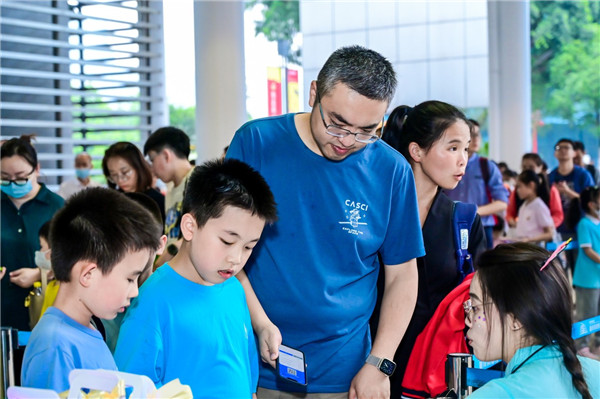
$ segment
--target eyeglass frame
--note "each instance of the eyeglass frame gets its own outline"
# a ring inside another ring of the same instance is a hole
[[[479,307],[479,305],[475,306],[473,306],[470,298],[463,302],[463,309],[465,313],[465,317],[471,322],[473,321],[472,317],[474,316],[475,312],[475,307]],[[483,303],[481,304],[482,310],[485,305],[490,304],[488,303]],[[485,309],[484,311],[483,310],[485,316]]]
[[[8,179],[0,178],[0,185],[6,187],[10,186],[11,183],[13,183],[17,186],[25,186],[29,180],[29,179],[36,169],[36,167],[34,167],[31,172],[24,177],[15,179]]]
[[[375,142],[380,139],[380,136],[376,134],[358,133],[351,132],[350,130],[331,124],[327,125],[327,124],[324,118],[324,114],[322,108],[320,96],[317,89],[316,95],[316,99],[318,103],[321,118],[323,123],[325,127],[326,133],[334,137],[340,138],[344,138],[350,135],[353,135],[356,142],[367,144],[371,144]],[[338,134],[330,132],[329,129],[332,127],[338,129],[346,133],[344,134]],[[358,139],[358,135],[370,136],[367,140]],[[381,126],[384,127],[384,119],[382,119]],[[377,127],[374,129],[377,130]]]
[[[131,179],[132,171],[133,173],[133,168],[130,167],[126,172],[124,172],[120,171],[115,179],[112,175],[107,176],[107,180],[112,183],[117,185],[119,181],[127,181]]]
[[[574,149],[572,145],[568,144],[563,144],[565,145],[556,145],[554,148],[555,151],[566,150],[572,150]]]

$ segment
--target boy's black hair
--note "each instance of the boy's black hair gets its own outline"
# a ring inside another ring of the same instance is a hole
[[[570,139],[566,138],[561,138],[556,142],[555,146],[557,146],[562,143],[566,143],[570,144],[573,148],[574,150],[575,146],[574,141]]]
[[[276,204],[272,192],[263,177],[255,170],[244,162],[234,159],[220,159],[206,162],[199,166],[196,166],[190,177],[186,187],[182,208],[183,213],[190,213],[194,216],[199,228],[203,227],[209,219],[220,217],[227,206],[234,206],[248,211],[264,219],[266,223],[273,223],[277,218]]]
[[[88,261],[95,262],[103,274],[107,274],[129,253],[145,250],[154,251],[160,246],[161,226],[151,222],[153,216],[139,204],[117,191],[105,188],[89,188],[73,195],[53,217],[50,229],[50,245],[52,249],[51,260],[57,281],[69,282],[72,267],[79,261]]]
[[[573,144],[573,149],[577,151],[578,150],[580,150],[585,153],[585,146],[583,142],[581,141],[574,141]]]
[[[42,225],[39,230],[38,235],[39,237],[44,239],[45,241],[49,243],[49,239],[50,227],[51,221],[48,221]]]
[[[188,159],[190,152],[190,140],[188,135],[181,129],[171,126],[163,127],[158,129],[149,136],[144,145],[144,155],[148,155],[149,151],[161,152],[165,147],[171,149],[178,158]]]
[[[151,213],[155,222],[162,227],[163,223],[162,214],[158,204],[148,195],[140,192],[125,192],[124,195],[141,205],[147,210]]]

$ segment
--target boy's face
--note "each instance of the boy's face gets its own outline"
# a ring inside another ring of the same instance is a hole
[[[154,174],[164,182],[168,183],[173,180],[170,166],[167,161],[168,154],[166,149],[162,149],[161,151],[157,151],[153,150],[148,151],[148,158],[150,162],[151,168]]]
[[[113,268],[108,274],[102,274],[99,267],[92,271],[93,277],[91,278],[89,295],[86,295],[86,303],[85,304],[94,315],[100,318],[109,320],[115,318],[117,314],[124,311],[126,307],[130,305],[130,300],[138,295],[138,279],[144,270],[150,258],[154,253],[146,250],[135,252],[128,252],[126,256],[118,263]]]
[[[245,265],[261,235],[265,224],[264,220],[246,210],[231,206],[227,206],[220,217],[209,219],[203,227],[198,230],[194,217],[190,214],[184,214],[182,221],[182,229],[185,241],[189,241],[191,266],[195,269],[198,279],[194,278],[195,282],[204,285],[212,285],[221,283],[237,274]]]

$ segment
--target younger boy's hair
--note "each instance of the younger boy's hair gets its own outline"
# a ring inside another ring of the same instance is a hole
[[[149,151],[161,152],[165,147],[171,149],[178,158],[184,159],[188,159],[190,152],[190,140],[188,135],[181,129],[171,126],[163,127],[158,129],[149,136],[144,145],[144,155],[148,155]]]
[[[276,204],[272,192],[263,177],[255,170],[244,162],[234,159],[220,159],[206,162],[200,166],[196,166],[187,184],[182,206],[182,212],[192,214],[200,228],[204,226],[209,219],[220,217],[227,206],[234,206],[248,211],[253,215],[257,215],[269,224],[275,222],[277,218]]]
[[[42,225],[39,230],[38,235],[39,237],[44,239],[45,241],[49,243],[49,237],[50,227],[51,221],[48,221]]]
[[[161,226],[153,222],[153,216],[139,204],[114,190],[103,188],[89,188],[73,195],[53,217],[50,229],[50,245],[52,249],[51,260],[57,281],[70,282],[71,269],[79,261],[88,261],[96,263],[101,272],[106,275],[129,253],[145,250],[156,251],[160,244]]]

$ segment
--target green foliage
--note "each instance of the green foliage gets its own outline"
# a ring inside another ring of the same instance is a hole
[[[534,110],[541,110],[544,116],[559,116],[569,121],[572,125],[587,126],[596,131],[600,122],[600,1],[531,1],[532,72],[532,104]]]
[[[195,134],[195,106],[185,108],[183,107],[177,107],[173,105],[169,105],[169,124],[182,130],[187,133],[190,138],[193,138]]]
[[[300,29],[299,14],[299,1],[295,0],[289,1],[278,1],[252,0],[247,3],[247,8],[252,8],[259,4],[263,6],[262,12],[263,20],[256,22],[256,36],[263,34],[270,41],[284,41],[292,44],[295,35],[299,33]],[[301,64],[301,53],[300,49],[292,49],[287,57],[288,61],[297,64]]]

